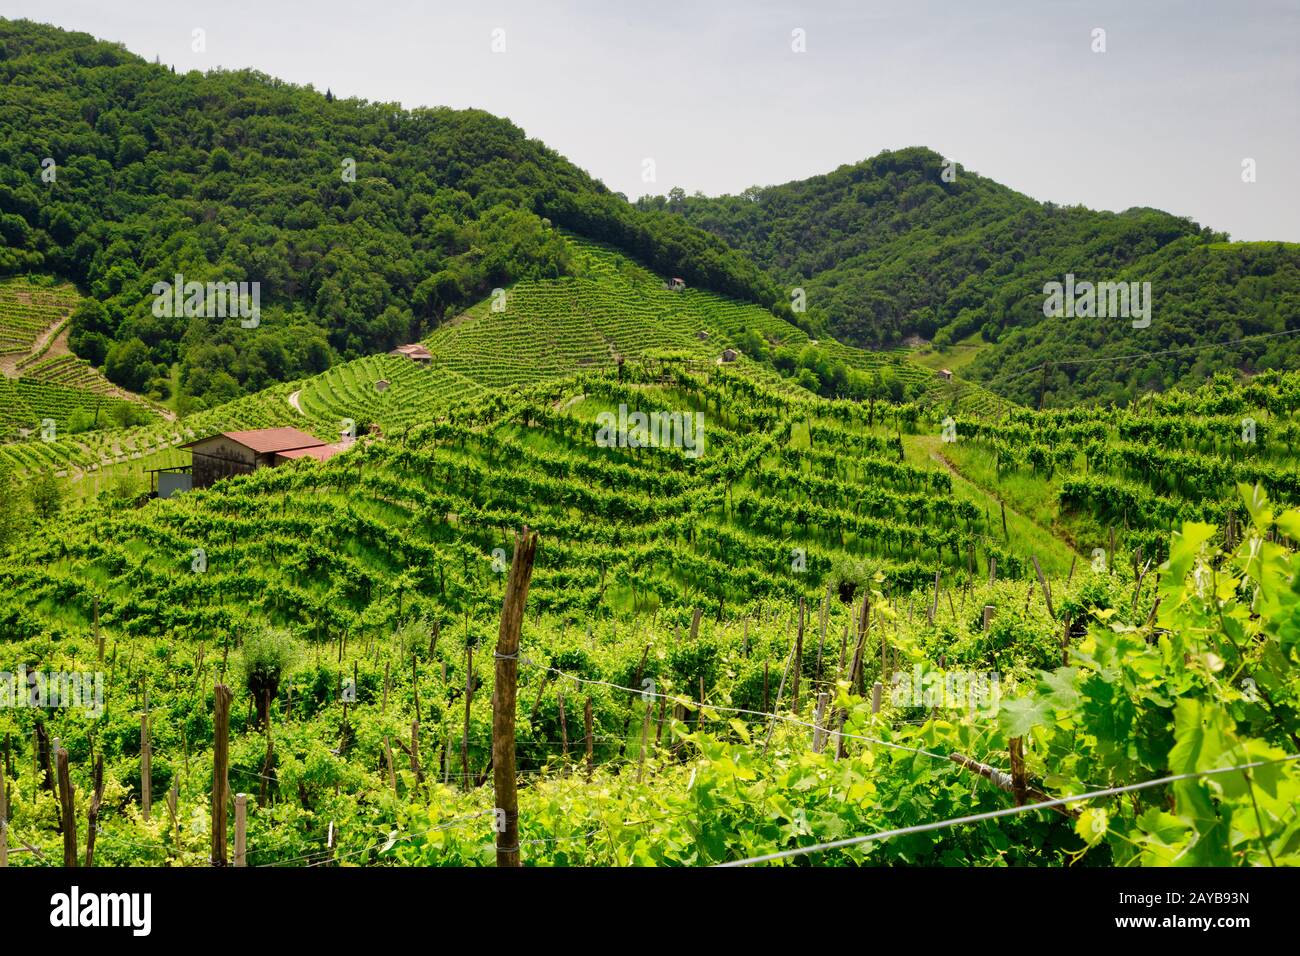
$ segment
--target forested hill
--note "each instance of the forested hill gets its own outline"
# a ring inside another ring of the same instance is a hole
[[[806,289],[809,316],[824,323],[839,340],[860,346],[889,346],[915,335],[944,344],[977,335],[995,347],[984,349],[964,373],[1020,401],[1063,405],[1080,399],[1123,400],[1146,390],[1199,382],[1216,371],[1296,366],[1300,343],[1289,336],[1258,338],[1233,348],[1197,349],[1203,345],[1300,328],[1300,245],[1283,243],[1228,244],[1227,236],[1155,209],[1135,209],[1114,213],[1042,203],[956,165],[945,178],[946,159],[926,148],[907,148],[806,180],[715,198],[673,194],[639,200],[639,209],[674,212],[747,253],[784,286]],[[1139,330],[1123,319],[1044,317],[1044,284],[1064,281],[1068,272],[1081,281],[1150,281],[1153,304],[1150,326]],[[1181,351],[1138,359],[1119,357],[1171,349]],[[1027,372],[1053,362],[1046,375]]]
[[[111,43],[31,22],[0,20],[0,275],[48,271],[79,283],[92,297],[73,317],[70,345],[81,355],[108,368],[121,384],[140,391],[164,390],[172,363],[180,363],[181,386],[196,409],[323,368],[335,360],[383,350],[425,333],[449,314],[518,279],[556,277],[570,268],[557,226],[612,244],[666,275],[767,306],[784,298],[767,274],[715,237],[665,213],[642,212],[506,120],[477,110],[405,109],[390,104],[345,100],[249,71],[178,74]],[[151,288],[179,273],[188,281],[259,281],[262,315],[255,331],[225,319],[155,318]]]

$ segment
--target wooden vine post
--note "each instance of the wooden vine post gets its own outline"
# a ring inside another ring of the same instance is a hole
[[[247,794],[240,793],[235,796],[235,853],[234,866],[239,867],[247,867],[246,855],[247,849]]]
[[[214,763],[211,793],[211,844],[210,863],[214,866],[223,867],[227,866],[227,809],[229,785],[228,780],[230,706],[234,695],[228,686],[218,683],[214,690]]]
[[[94,789],[91,803],[88,809],[88,829],[85,864],[87,868],[93,867],[95,841],[98,830],[98,818],[103,798],[103,757],[102,753],[96,756],[93,778]]]
[[[799,710],[800,692],[800,679],[802,667],[802,657],[806,604],[805,599],[802,595],[799,600],[799,610],[793,678],[792,695],[792,709],[797,714]]]
[[[141,800],[143,818],[147,821],[151,820],[152,791],[152,780],[151,765],[152,757],[148,705],[148,691],[147,686],[144,691],[144,712],[141,717],[140,743]]]
[[[0,761],[0,868],[8,867],[8,802],[6,778],[6,761]]]
[[[64,849],[64,867],[73,868],[78,867],[77,852],[77,827],[75,818],[73,793],[69,770],[69,755],[65,748],[59,747],[56,752],[56,760]]]
[[[584,708],[584,720],[587,775],[587,780],[591,781],[594,771],[593,738],[592,734],[593,728],[592,705],[591,697],[587,696]]]
[[[493,768],[496,811],[497,867],[517,867],[521,865],[519,842],[515,731],[519,645],[526,602],[539,537],[526,526],[516,537],[513,557],[505,591],[495,654],[493,706]]]

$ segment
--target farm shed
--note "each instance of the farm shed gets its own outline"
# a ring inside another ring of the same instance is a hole
[[[432,355],[425,346],[418,344],[399,345],[388,354],[405,357],[418,364],[427,365],[432,362]]]
[[[952,373],[949,369],[943,368],[939,369],[937,373],[940,378],[947,380],[952,380]]]
[[[295,428],[280,427],[247,431],[224,432],[180,446],[190,448],[192,457],[192,488],[206,488],[222,478],[249,473],[261,467],[270,467],[302,457],[310,457],[323,461],[343,450],[342,446],[329,444]]]
[[[727,348],[721,354],[719,361],[722,363],[729,363],[734,362],[738,359],[739,354],[735,349]]]

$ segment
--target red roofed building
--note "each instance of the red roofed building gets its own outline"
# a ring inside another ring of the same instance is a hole
[[[323,461],[343,450],[343,446],[329,444],[291,426],[245,431],[224,432],[180,446],[192,449],[192,488],[204,488],[223,478],[252,472],[260,467],[267,467],[307,456]]]
[[[389,354],[403,356],[415,362],[426,365],[431,363],[432,359],[432,355],[424,345],[418,344],[408,344],[399,346],[391,351]]]

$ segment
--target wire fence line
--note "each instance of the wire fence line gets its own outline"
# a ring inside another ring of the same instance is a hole
[[[797,718],[792,715],[758,711],[698,701],[679,695],[662,694],[646,689],[632,688],[601,680],[585,678],[538,663],[522,655],[520,663],[541,668],[560,677],[580,683],[605,687],[699,709],[706,709],[718,712],[744,715],[789,723],[830,735],[873,743],[893,749],[920,754],[947,761],[949,756],[920,748],[911,747],[867,735],[854,734],[831,727],[826,727]]]
[[[1017,815],[1023,813],[1067,805],[1071,803],[1137,791],[1180,781],[1228,773],[1242,772],[1259,767],[1284,763],[1300,759],[1300,753],[1284,757],[1252,762],[1236,766],[1175,774],[1139,783],[1120,786],[1029,804],[894,829],[781,851],[719,864],[718,867],[737,867],[778,860],[902,836]]]

